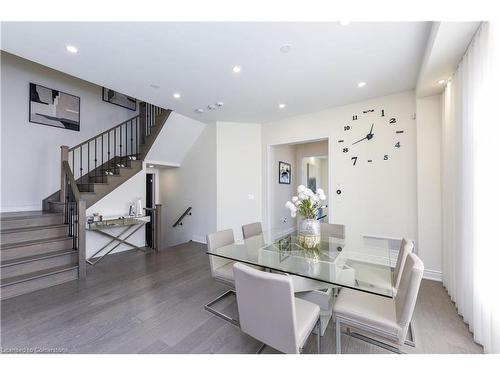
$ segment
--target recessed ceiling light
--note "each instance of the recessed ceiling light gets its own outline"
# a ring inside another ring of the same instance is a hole
[[[359,87],[360,87],[360,88],[365,86],[366,84],[366,82],[360,82],[356,85]]]
[[[201,108],[199,108],[194,111],[197,113],[201,113],[199,114],[204,113],[204,110]]]
[[[241,71],[241,67],[239,66],[234,66],[232,70],[233,70],[234,73],[240,73]]]
[[[350,24],[351,23],[350,21],[342,20],[338,22],[340,23],[339,24],[342,26],[346,26]]]
[[[279,108],[282,109],[286,107],[286,105],[284,104],[279,104]]]
[[[66,45],[66,50],[71,53],[74,54],[76,54],[78,52],[78,48],[72,45]]]
[[[174,93],[173,96],[175,99],[178,99],[182,96],[178,93]]]
[[[280,47],[280,51],[283,53],[287,53],[291,51],[292,47],[292,45],[290,44],[286,44]]]
[[[446,81],[445,79],[440,79],[442,80],[438,80],[437,83],[437,84],[441,85],[447,82]]]
[[[151,84],[150,86],[155,89],[159,89],[160,87],[160,85],[156,84]]]
[[[219,108],[223,106],[225,104],[222,102],[217,102],[216,104],[218,108],[219,106]]]
[[[209,110],[215,110],[216,109],[216,105],[215,104],[211,104],[207,106]]]

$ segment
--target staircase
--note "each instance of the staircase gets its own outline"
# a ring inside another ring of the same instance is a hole
[[[96,136],[73,147],[61,146],[61,189],[42,201],[43,211],[7,213],[0,214],[0,274],[1,300],[77,279],[84,279],[86,275],[86,256],[85,237],[86,209],[104,197],[137,173],[142,170],[143,161],[168,118],[171,112],[147,103],[140,103],[140,114]]]

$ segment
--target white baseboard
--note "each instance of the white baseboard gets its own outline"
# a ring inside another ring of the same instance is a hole
[[[206,237],[198,235],[193,235],[192,237],[192,241],[195,242],[205,244],[207,244],[206,239]]]
[[[442,281],[442,272],[440,271],[431,270],[425,269],[427,270],[424,270],[423,278],[425,279],[437,281]]]

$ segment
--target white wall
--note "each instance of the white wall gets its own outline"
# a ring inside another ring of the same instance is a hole
[[[193,145],[205,128],[206,124],[176,113],[172,112],[153,145],[148,153],[146,161],[153,164],[159,164],[175,166],[180,166]]]
[[[362,102],[268,123],[262,125],[262,148],[264,176],[265,197],[263,205],[265,226],[269,227],[268,207],[269,173],[275,166],[270,164],[269,151],[271,146],[276,144],[291,143],[325,138],[329,138],[329,173],[330,177],[329,206],[329,221],[346,225],[347,235],[356,235],[367,234],[388,237],[405,237],[416,240],[417,234],[416,150],[415,120],[413,118],[415,111],[415,96],[413,90],[384,97],[375,98]],[[368,133],[372,122],[375,122],[374,139],[357,147],[352,145],[355,136],[360,138]],[[394,147],[397,139],[395,129],[404,129],[404,134],[398,137],[403,147],[398,149]],[[366,120],[362,120],[364,110],[375,109],[375,113],[365,115]],[[350,158],[354,155],[358,156],[357,166],[353,166]],[[397,125],[388,125],[390,117],[397,118]],[[341,151],[346,145],[351,151],[346,155]],[[344,125],[351,125],[351,133],[344,131]],[[360,120],[352,122],[352,115],[358,115]],[[383,161],[384,154],[389,154],[390,160]],[[384,108],[386,117],[380,117],[380,112]],[[341,196],[334,193],[338,189],[342,190]],[[338,143],[338,139],[345,139],[345,143]],[[373,159],[372,163],[367,162],[368,158]]]
[[[4,52],[1,52],[1,154],[2,158],[1,167],[1,211],[39,210],[43,199],[60,189],[60,145],[73,146],[135,115],[133,111],[102,101],[101,87]],[[29,82],[39,84],[66,92],[80,97],[80,132],[41,125],[29,122]]]
[[[441,256],[442,252],[441,229],[441,159],[442,99],[441,95],[417,99],[417,187],[418,209],[418,233],[417,250],[418,254],[424,261],[428,278],[441,279]]]
[[[299,169],[296,162],[296,145],[280,145],[272,148],[272,154],[273,160],[272,164],[275,168],[271,170],[272,178],[272,208],[273,211],[271,215],[272,219],[272,223],[271,227],[276,230],[285,232],[290,229],[296,227],[296,218],[291,218],[289,209],[285,208],[285,203],[290,200],[292,196],[296,195],[296,189],[300,181]],[[291,164],[291,184],[279,184],[279,162],[281,161]]]
[[[261,152],[261,125],[250,123],[217,122],[216,126],[217,136],[217,230],[232,228],[236,239],[242,239],[241,225],[262,220],[262,175]]]
[[[217,196],[216,185],[216,125],[207,125],[184,159],[180,168],[160,169],[160,178],[159,185],[160,189],[159,200],[163,207],[162,219],[163,223],[163,245],[166,247],[193,240],[200,242],[204,242],[207,234],[216,231],[217,226],[216,219],[217,206],[216,201]],[[173,224],[185,210],[188,206],[192,206],[192,215],[185,218],[183,225],[172,228]]]

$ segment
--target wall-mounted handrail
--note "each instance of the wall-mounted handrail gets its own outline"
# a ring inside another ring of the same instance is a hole
[[[172,227],[174,227],[174,228],[179,225],[182,225],[182,221],[186,215],[192,215],[191,211],[192,209],[192,207],[188,207],[175,223],[174,223]]]

